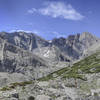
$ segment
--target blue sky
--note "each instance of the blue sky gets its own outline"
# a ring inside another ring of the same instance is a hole
[[[43,37],[44,38],[49,40],[56,37],[66,37],[71,34],[73,34],[85,32],[91,32],[91,33],[96,35],[96,36],[100,37],[100,0],[0,0],[0,31],[4,31],[11,32],[16,30],[20,30],[31,31]]]

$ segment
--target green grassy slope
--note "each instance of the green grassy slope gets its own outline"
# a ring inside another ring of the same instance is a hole
[[[100,71],[100,52],[96,52],[98,53],[93,54],[90,56],[89,56],[82,60],[76,63],[71,67],[67,67],[54,72],[44,77],[39,79],[39,81],[47,81],[51,79],[54,79],[60,76],[62,78],[78,78],[83,80],[87,80],[86,79],[84,75],[90,73],[99,73]]]

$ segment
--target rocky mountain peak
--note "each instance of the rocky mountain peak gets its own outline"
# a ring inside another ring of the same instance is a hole
[[[84,46],[85,48],[89,48],[96,43],[100,41],[100,39],[95,36],[92,34],[88,32],[83,32],[80,36],[80,40]]]
[[[93,35],[89,32],[84,32],[80,35],[84,35],[86,36]]]
[[[85,40],[83,39],[87,40],[85,39],[90,40],[90,39],[93,40],[99,40],[97,37],[92,34],[88,32],[83,32],[80,36],[80,40]]]
[[[71,45],[75,45],[80,44],[80,48],[82,45],[85,47],[86,50],[86,48],[91,46],[96,43],[100,41],[100,39],[95,36],[92,34],[88,32],[83,32],[82,34],[78,33],[78,34],[68,36],[67,40],[66,38],[68,46],[70,44]]]
[[[71,44],[70,43],[72,44],[78,42],[79,42],[80,34],[79,33],[74,35],[69,35],[67,39],[66,38],[67,42],[67,43]]]
[[[41,49],[42,46],[46,46],[50,43],[44,39],[42,39],[42,38],[38,36],[33,33],[27,33],[23,31],[19,31],[21,32],[16,32],[10,33],[2,32],[0,33],[0,37],[4,39],[8,42],[19,47],[24,49],[27,50],[33,51],[33,49],[40,47]]]
[[[64,45],[66,43],[66,39],[62,37],[58,38],[56,38],[52,40],[52,44],[54,44],[60,46]]]

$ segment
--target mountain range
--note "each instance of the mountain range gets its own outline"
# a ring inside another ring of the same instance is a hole
[[[81,34],[71,35],[67,37],[69,38],[56,38],[50,41],[48,41],[32,33],[18,32],[11,33],[1,32],[0,35],[0,56],[0,64],[1,66],[0,71],[9,72],[17,72],[26,73],[25,71],[29,70],[29,68],[33,70],[37,69],[37,72],[41,69],[41,71],[45,72],[44,70],[50,71],[50,69],[54,71],[55,69],[59,69],[61,67],[67,66],[75,61],[87,56],[90,53],[89,48],[93,46],[97,43],[98,44],[100,40],[100,39],[87,32],[85,32]],[[96,51],[95,49],[94,51]],[[38,68],[39,66],[40,68]],[[59,65],[60,63],[60,66]]]
[[[6,33],[8,32],[0,32],[0,81],[0,86],[2,87],[6,85],[8,85],[15,82],[29,82],[35,80],[44,80],[46,81],[55,77],[59,77],[58,76],[61,78],[60,81],[62,80],[61,76],[62,74],[64,78],[66,73],[68,79],[69,78],[70,81],[67,80],[66,84],[68,85],[74,86],[75,91],[71,90],[73,89],[67,88],[72,93],[71,95],[76,97],[77,96],[72,94],[78,90],[78,89],[75,89],[76,87],[77,88],[76,83],[74,85],[72,79],[72,83],[70,79],[74,78],[74,79],[78,78],[79,80],[80,78],[79,83],[81,83],[80,80],[84,83],[83,81],[87,81],[83,77],[79,76],[78,72],[80,72],[83,76],[83,74],[87,75],[87,73],[82,69],[79,67],[85,68],[85,70],[90,71],[90,70],[87,65],[83,66],[84,62],[86,64],[85,60],[86,61],[91,63],[89,63],[90,65],[92,64],[91,60],[92,60],[90,57],[96,53],[100,50],[100,39],[88,32],[79,33],[74,35],[71,35],[66,38],[62,37],[58,38],[54,38],[53,40],[46,40],[40,37],[35,34],[31,33],[27,33],[23,31],[19,31],[21,32]],[[57,98],[51,99],[43,99],[45,100],[100,100],[95,98],[93,96],[92,99],[77,99],[73,97],[69,97],[69,99],[67,97],[64,99],[55,99]],[[15,99],[18,100],[26,100],[28,99]],[[91,76],[93,81],[93,78],[96,76]],[[35,99],[38,100],[44,100],[42,99]],[[93,59],[97,57],[97,55],[94,57]],[[45,86],[48,83],[44,83]],[[8,100],[12,100],[11,98],[9,99],[7,99]],[[87,57],[88,58],[90,59],[88,61]],[[71,77],[68,76],[71,74]],[[28,100],[33,100],[34,99],[30,99]],[[100,62],[96,62],[96,64],[98,63]],[[77,66],[74,64],[78,64]],[[68,74],[67,72],[68,70],[69,72]],[[93,62],[95,63],[94,59]],[[19,87],[19,84],[17,83],[18,85]],[[84,67],[87,66],[86,68]],[[74,74],[71,73],[73,72]],[[6,100],[4,99],[1,100]],[[76,70],[77,68],[77,72]]]

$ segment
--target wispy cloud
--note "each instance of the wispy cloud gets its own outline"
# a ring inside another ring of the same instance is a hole
[[[83,16],[75,10],[72,6],[72,5],[69,4],[67,5],[61,2],[50,2],[52,3],[47,3],[43,9],[42,7],[39,11],[41,12],[41,14],[50,16],[54,18],[60,17],[66,19],[75,20],[79,20],[83,19]]]
[[[67,36],[58,32],[54,31],[55,32],[51,32],[53,33],[55,37],[59,38],[60,37],[65,37]]]
[[[82,15],[71,6],[73,5],[62,3],[64,2],[47,2],[49,3],[45,3],[44,7],[42,8],[37,9],[33,8],[31,10],[27,11],[32,14],[32,13],[37,12],[43,15],[50,16],[53,18],[60,18],[72,20],[81,20],[85,17]]]
[[[9,32],[13,33],[14,32],[21,32],[32,33],[32,31],[29,31],[16,29],[17,30],[10,30]]]
[[[36,30],[34,30],[30,31],[26,30],[14,29],[16,30],[12,30],[8,31],[11,33],[16,32],[20,32],[33,33],[39,35],[40,35],[40,31]]]
[[[32,13],[37,12],[37,9],[36,8],[32,8],[33,9],[29,9],[27,12],[30,14],[34,14]]]

